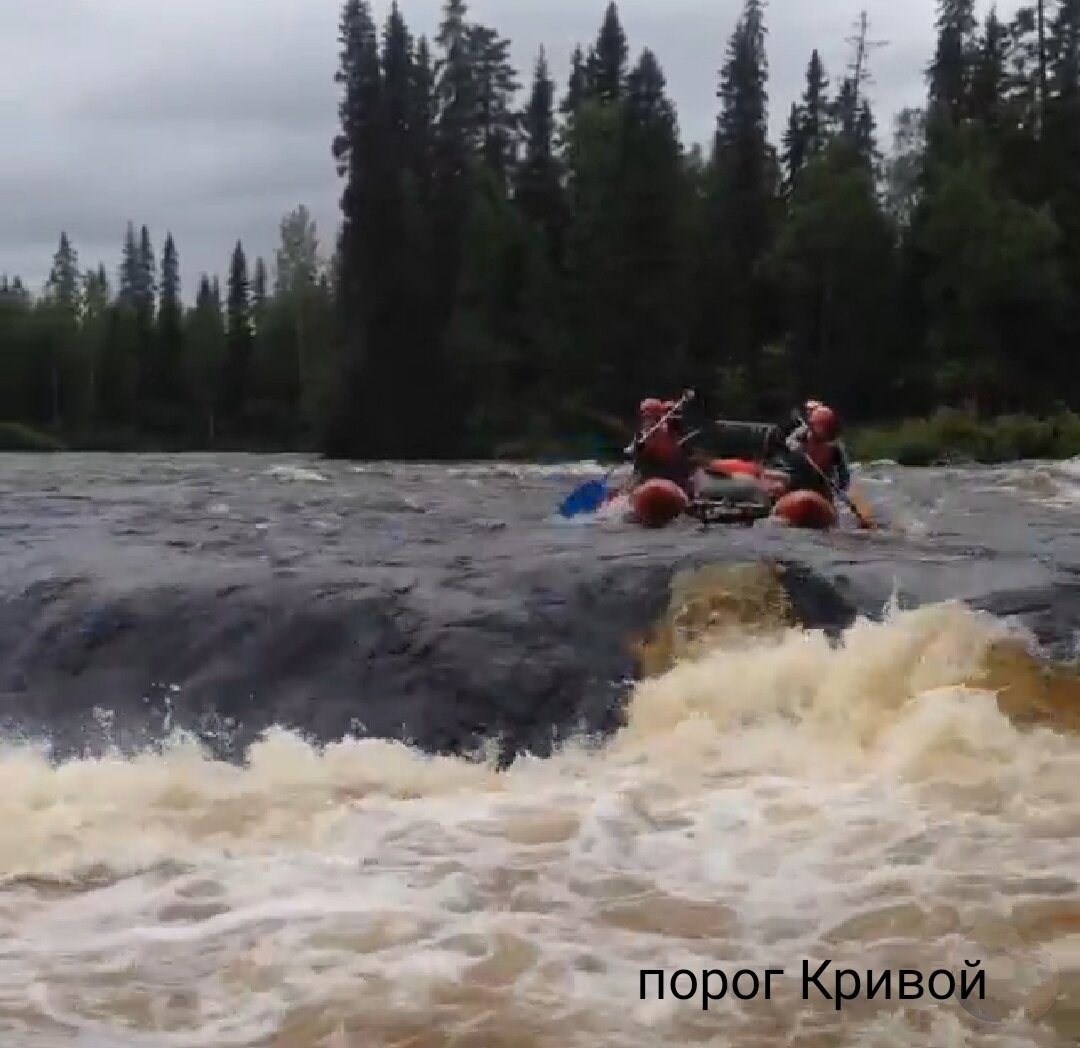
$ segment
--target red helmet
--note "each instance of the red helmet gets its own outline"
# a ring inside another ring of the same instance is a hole
[[[831,440],[835,438],[839,428],[839,422],[834,410],[824,405],[820,404],[811,411],[808,421],[810,430],[815,437],[822,440]]]
[[[664,415],[666,409],[664,403],[657,398],[647,398],[642,400],[639,406],[639,413],[642,418],[650,419],[654,418],[658,419]]]

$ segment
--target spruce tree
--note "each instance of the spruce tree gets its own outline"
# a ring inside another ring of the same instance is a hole
[[[99,374],[108,335],[111,289],[104,264],[99,264],[98,268],[88,270],[83,276],[84,300],[82,331],[82,342],[85,364],[84,379],[86,384],[83,399],[83,417],[89,429],[99,423]]]
[[[585,80],[588,97],[610,104],[619,100],[625,93],[626,79],[629,56],[629,45],[619,18],[617,6],[614,2],[609,2],[595,43],[585,64]]]
[[[857,158],[868,167],[872,168],[878,158],[876,139],[876,123],[869,101],[858,102],[856,84],[849,78],[843,81],[835,105],[838,138],[853,156]]]
[[[158,287],[155,255],[148,227],[143,225],[140,231],[137,268],[137,306],[147,322],[152,321],[155,312]]]
[[[269,297],[269,277],[265,259],[260,255],[256,260],[253,271],[252,280],[252,300],[253,310],[258,313],[266,308]]]
[[[496,31],[484,26],[470,26],[469,47],[473,58],[477,108],[476,121],[479,135],[481,156],[501,187],[505,190],[511,172],[519,130],[519,115],[514,107],[515,96],[521,88],[516,73],[509,59],[510,41],[498,35]]]
[[[929,101],[935,117],[946,117],[955,123],[969,114],[970,88],[975,56],[975,34],[977,27],[975,0],[938,0],[938,12],[936,22],[938,37],[934,57],[928,69]]]
[[[137,389],[141,407],[145,414],[151,411],[150,405],[156,400],[161,370],[155,339],[155,322],[157,289],[157,276],[155,256],[148,227],[144,224],[140,230],[134,263],[134,286],[132,300],[137,347],[138,373]]]
[[[222,395],[223,414],[235,425],[241,421],[248,402],[251,361],[254,337],[248,272],[246,256],[241,242],[237,241],[231,257],[227,289],[225,330],[226,340],[226,353]]]
[[[624,211],[622,190],[625,155],[622,145],[626,115],[622,104],[613,105],[594,98],[585,98],[568,127],[564,154],[568,219],[563,266],[566,277],[565,313],[569,346],[565,372],[566,386],[580,391],[593,407],[611,411],[624,409],[623,372],[620,366],[621,323],[624,309],[621,246]]]
[[[743,11],[728,46],[727,58],[722,69],[718,94],[721,104],[716,136],[716,152],[721,160],[740,163],[751,174],[761,170],[767,147],[767,85],[768,69],[765,45],[766,35],[762,0],[746,0]]]
[[[683,376],[681,355],[685,344],[687,242],[686,238],[683,170],[676,112],[666,93],[666,78],[654,54],[646,48],[628,76],[621,144],[622,149],[620,190],[622,214],[617,252],[621,262],[621,307],[616,320],[620,334],[622,398],[629,403],[642,388],[674,388]]]
[[[720,103],[713,157],[714,172],[709,241],[706,247],[706,282],[725,288],[724,307],[714,302],[701,303],[707,323],[698,333],[698,367],[710,359],[728,376],[723,383],[731,389],[754,388],[757,351],[775,331],[775,310],[770,307],[770,291],[755,273],[761,260],[771,247],[778,210],[779,175],[777,159],[768,140],[766,31],[762,0],[747,0],[729,44],[718,91]],[[742,409],[753,409],[753,403],[743,403]],[[715,298],[715,291],[698,293]],[[736,408],[734,394],[727,404]]]
[[[160,402],[171,407],[179,406],[183,401],[183,376],[182,372],[183,354],[183,314],[179,257],[173,236],[170,231],[166,236],[162,254],[160,307],[158,313],[156,346],[158,371],[154,382],[155,393]]]
[[[969,107],[972,118],[981,122],[994,133],[1000,132],[1006,98],[1008,71],[1006,65],[1008,49],[1008,41],[1006,29],[997,16],[996,9],[992,8],[986,18],[981,38],[976,41],[972,64]]]
[[[784,187],[786,192],[790,193],[807,159],[807,151],[801,110],[799,104],[792,102],[787,123],[782,140],[782,149],[780,159],[784,174]]]
[[[481,142],[478,81],[465,0],[446,0],[436,40],[440,53],[436,65],[437,118],[434,132],[430,223],[431,253],[429,257],[431,283],[425,295],[430,329],[425,341],[432,349],[426,365],[434,384],[451,381],[454,371],[444,371],[447,356],[442,343],[453,333],[452,322],[460,301],[467,224],[478,188],[475,164]],[[458,413],[448,414],[448,397],[432,397],[426,415],[430,444],[442,446],[454,442],[463,431],[467,420]],[[470,393],[463,387],[457,391],[463,399]]]
[[[830,138],[832,130],[832,108],[828,96],[829,82],[817,49],[812,52],[806,73],[806,82],[801,102],[792,106],[782,144],[781,162],[784,169],[786,187],[792,188],[803,165],[821,153]]]
[[[138,241],[133,223],[129,221],[127,227],[123,243],[119,273],[117,302],[122,307],[136,309],[139,303],[142,284],[142,268]]]
[[[125,232],[118,275],[116,299],[109,311],[108,330],[100,358],[97,404],[102,418],[113,428],[125,428],[135,424],[141,389],[145,334],[140,323],[140,305],[144,298],[142,293],[144,270],[140,253],[140,243],[133,223],[129,221]]]
[[[362,414],[356,409],[361,397],[364,364],[370,339],[368,329],[374,301],[374,273],[378,262],[375,253],[381,246],[371,236],[379,206],[371,165],[379,157],[382,79],[376,29],[367,0],[346,0],[339,25],[340,59],[335,81],[343,88],[339,109],[340,132],[334,140],[333,151],[344,186],[341,198],[342,220],[336,254],[336,301],[338,317],[337,354],[317,396],[321,444],[328,453],[348,455],[362,452],[366,439]]]
[[[414,70],[413,42],[395,0],[392,5],[383,33],[381,60],[383,76],[383,101],[386,138],[385,147],[389,152],[386,166],[399,170],[408,167],[412,160],[415,93],[416,84]]]
[[[73,327],[78,322],[80,315],[80,277],[78,265],[78,253],[72,244],[66,232],[62,232],[47,282],[46,289],[47,297]]]
[[[895,342],[896,317],[891,296],[895,285],[893,229],[879,202],[872,171],[852,152],[848,141],[838,136],[804,167],[790,201],[788,212],[765,268],[776,277],[777,298],[786,318],[785,344],[789,347],[789,369],[797,390],[817,389],[841,403],[848,418],[870,415],[886,407],[890,396],[888,369],[894,362],[883,350]],[[866,354],[868,344],[880,348],[882,353]]]
[[[50,308],[50,323],[45,344],[48,372],[48,420],[51,426],[59,426],[66,401],[75,402],[74,391],[63,388],[70,383],[64,381],[71,376],[81,315],[81,292],[77,253],[66,232],[62,232],[46,286],[46,301]]]
[[[206,443],[212,447],[217,437],[217,425],[225,351],[225,337],[219,289],[216,282],[203,273],[199,282],[194,309],[188,313],[185,334],[185,377],[197,414],[198,426]]]
[[[478,143],[480,130],[477,119],[479,112],[478,87],[465,0],[445,0],[443,15],[436,38],[441,54],[435,65],[438,137],[439,147],[437,161],[444,169],[444,177],[462,175],[468,155],[474,151]]]
[[[828,94],[829,82],[818,51],[814,49],[806,73],[806,82],[801,107],[801,113],[806,154],[810,158],[818,156],[822,152],[830,137],[831,131],[830,108]]]
[[[410,121],[409,125],[410,165],[421,199],[425,202],[430,200],[432,155],[436,109],[435,80],[432,57],[427,39],[421,35],[415,46],[410,69]]]
[[[522,212],[535,227],[543,232],[549,265],[557,267],[561,264],[565,221],[565,207],[562,191],[560,167],[556,154],[555,136],[554,89],[545,53],[542,47],[536,61],[531,91],[522,118],[524,154],[517,173],[515,199]]]
[[[577,111],[588,91],[588,75],[585,57],[582,48],[578,44],[571,55],[570,70],[566,92],[560,106],[560,112],[564,118],[570,118]]]

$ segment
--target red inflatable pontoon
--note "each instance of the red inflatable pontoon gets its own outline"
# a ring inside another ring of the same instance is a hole
[[[713,476],[726,477],[747,476],[757,481],[771,498],[778,498],[787,491],[788,476],[782,471],[770,470],[757,461],[734,458],[721,458],[710,461],[704,468],[706,473]]]
[[[630,506],[636,521],[644,526],[656,528],[665,526],[686,510],[689,505],[689,497],[676,483],[666,479],[654,478],[641,483],[630,495]]]
[[[823,530],[829,529],[836,525],[838,519],[835,507],[831,502],[816,492],[804,489],[793,491],[781,496],[776,502],[773,508],[773,515],[796,527]]]
[[[763,471],[762,467],[758,462],[734,458],[721,458],[712,460],[704,467],[707,473],[719,476],[733,476],[744,475],[760,479]]]

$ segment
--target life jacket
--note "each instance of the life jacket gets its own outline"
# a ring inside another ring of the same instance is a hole
[[[668,465],[680,462],[683,457],[683,449],[679,443],[679,439],[670,423],[664,423],[647,437],[642,444],[640,450],[641,455],[655,462]]]
[[[803,449],[808,458],[823,472],[829,476],[835,464],[837,456],[837,447],[833,441],[825,441],[808,434],[803,444]]]

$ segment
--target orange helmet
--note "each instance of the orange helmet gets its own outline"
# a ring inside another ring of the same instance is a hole
[[[658,419],[664,415],[666,409],[664,403],[657,398],[647,398],[642,400],[639,406],[639,414],[644,419]]]
[[[820,403],[812,409],[808,420],[811,433],[820,440],[831,440],[835,438],[839,428],[839,422],[835,413],[831,408]]]

